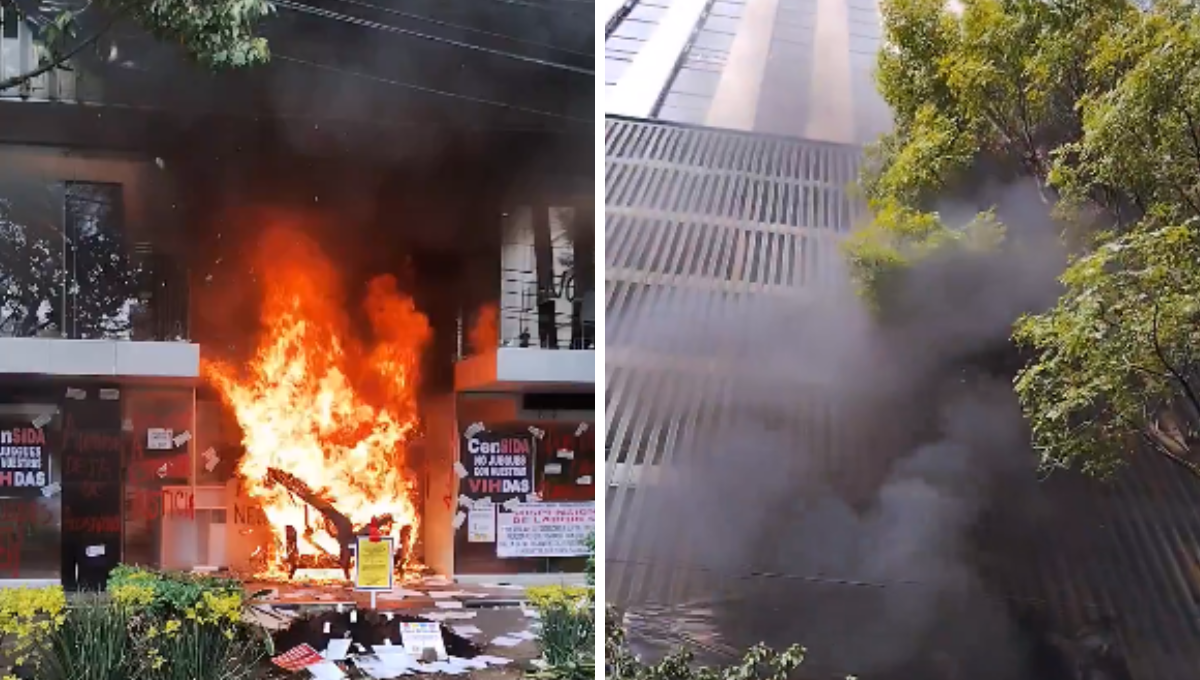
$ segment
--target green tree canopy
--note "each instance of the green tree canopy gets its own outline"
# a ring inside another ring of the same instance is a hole
[[[886,311],[888,293],[915,262],[951,247],[1006,248],[1004,227],[987,208],[967,224],[949,224],[933,211],[944,197],[977,202],[985,182],[1032,181],[1053,211],[1074,258],[1061,279],[1065,291],[1054,309],[1019,320],[1014,338],[1031,352],[1015,384],[1045,465],[1074,465],[1096,473],[1110,471],[1125,452],[1143,444],[1191,468],[1189,453],[1200,426],[1198,301],[1200,269],[1200,7],[1187,0],[1160,0],[1146,9],[1126,0],[964,0],[961,14],[950,11],[941,0],[883,0],[885,47],[878,56],[877,85],[895,114],[895,130],[871,149],[861,183],[874,219],[846,243],[852,271],[866,299]]]
[[[243,67],[263,63],[269,59],[267,41],[254,32],[258,23],[275,10],[270,0],[92,0],[52,4],[52,14],[47,15],[45,4],[34,0],[0,0],[0,11],[13,13],[36,29],[42,49],[41,63],[28,71],[0,80],[0,91],[21,85],[49,71],[62,66],[73,57],[95,44],[119,19],[131,20],[159,40],[180,45],[186,54],[205,67],[216,69]]]

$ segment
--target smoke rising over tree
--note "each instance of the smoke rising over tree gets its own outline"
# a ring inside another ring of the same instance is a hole
[[[876,678],[931,677],[952,665],[965,677],[1005,680],[1028,677],[1036,637],[1015,621],[1020,612],[989,571],[987,524],[1018,535],[1038,521],[1034,455],[1012,386],[1009,329],[1021,313],[1040,311],[1055,300],[1064,257],[1035,186],[1017,185],[992,190],[998,215],[1019,216],[1027,248],[932,257],[917,266],[891,298],[905,313],[883,326],[860,301],[844,275],[835,291],[808,298],[758,296],[727,304],[715,315],[705,312],[702,298],[681,302],[654,319],[609,319],[610,328],[633,329],[614,351],[657,348],[681,356],[684,364],[710,367],[722,380],[679,377],[655,397],[648,417],[667,430],[672,419],[682,423],[670,467],[643,484],[648,494],[624,526],[633,536],[612,539],[609,555],[620,568],[621,544],[634,559],[658,563],[675,575],[692,608],[709,609],[725,643],[805,644],[812,669]],[[970,206],[943,205],[947,215]],[[645,610],[642,602],[630,601],[631,611]]]

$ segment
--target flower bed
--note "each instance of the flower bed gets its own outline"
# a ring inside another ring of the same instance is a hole
[[[66,597],[61,587],[0,590],[0,634],[4,635],[0,674],[7,678],[35,678],[39,680],[247,680],[264,675],[264,661],[270,654],[270,638],[260,629],[244,622],[242,614],[246,599],[239,581],[163,573],[122,566],[113,573],[107,592]]]
[[[558,586],[528,588],[526,592],[527,602],[537,610],[539,622],[537,627],[538,641],[542,654],[540,661],[542,669],[534,676],[546,680],[582,680],[595,677],[595,646],[596,642],[594,586],[594,537],[589,539],[590,554],[588,560],[587,580],[589,587],[585,588]]]

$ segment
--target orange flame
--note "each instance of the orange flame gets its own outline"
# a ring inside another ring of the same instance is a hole
[[[263,239],[257,279],[263,282],[261,316],[262,328],[255,357],[240,371],[225,363],[205,361],[204,373],[231,407],[242,430],[245,453],[237,469],[247,493],[261,504],[275,535],[277,549],[267,562],[267,576],[283,573],[284,526],[296,527],[300,553],[339,555],[339,543],[319,514],[281,487],[265,481],[270,467],[295,475],[359,527],[386,513],[396,519],[390,535],[397,538],[403,525],[412,526],[405,555],[410,556],[420,530],[415,486],[407,464],[407,445],[415,436],[419,422],[416,396],[420,355],[431,335],[430,325],[410,298],[400,293],[395,278],[386,276],[370,281],[364,307],[375,337],[373,347],[356,340],[343,304],[338,274],[313,242],[285,231],[270,231]]]

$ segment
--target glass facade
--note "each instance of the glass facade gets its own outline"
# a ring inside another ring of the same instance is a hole
[[[469,438],[484,441],[519,441],[527,445],[532,454],[515,466],[523,473],[518,476],[505,476],[499,479],[527,482],[532,496],[478,475],[479,470],[473,464],[473,453],[467,437],[460,441],[458,457],[467,474],[457,479],[459,500],[487,496],[497,505],[516,498],[521,504],[560,503],[595,507],[595,425],[591,411],[578,411],[579,419],[568,418],[566,409],[534,409],[532,405],[513,414],[512,407],[504,405],[521,396],[511,393],[504,396],[458,396],[456,414],[459,432],[467,431],[473,423],[479,423],[484,431]],[[468,525],[462,525],[453,530],[454,572],[458,574],[498,574],[582,572],[586,560],[582,557],[500,557],[500,548],[495,535],[485,538],[473,535]],[[522,414],[555,413],[557,420],[523,419]],[[590,394],[579,395],[587,405],[594,403]],[[497,509],[497,520],[512,508]],[[498,490],[482,485],[497,484]]]
[[[606,35],[604,48],[605,62],[606,94],[610,92],[624,74],[626,69],[652,35],[659,25],[672,0],[644,0],[636,3],[611,34]]]
[[[722,0],[711,3],[686,49],[683,57],[654,116],[663,120],[696,124],[703,123],[716,92],[724,68],[728,59],[746,4],[739,0]]]
[[[891,116],[874,85],[875,55],[881,43],[882,29],[877,0],[707,0],[686,44],[678,54],[673,73],[661,91],[654,107],[636,116],[686,124],[709,125],[837,143],[864,144],[890,129]],[[630,62],[649,44],[665,39],[661,18],[675,5],[689,0],[653,0],[654,5],[636,1],[625,18],[618,21],[606,44],[606,85],[611,92],[626,75]],[[722,79],[734,78],[743,87],[724,88]],[[718,112],[742,110],[729,122]]]
[[[779,0],[777,12],[770,39],[767,64],[763,76],[764,82],[760,93],[754,130],[770,133],[800,135],[809,123],[810,107],[808,103],[813,67],[814,33],[816,25],[817,0]]]
[[[59,556],[62,533],[62,504],[59,496],[46,497],[42,492],[43,488],[62,484],[63,460],[58,442],[61,437],[62,420],[59,407],[48,395],[29,394],[22,398],[0,402],[0,579],[47,579],[57,581],[62,573]]]
[[[0,149],[0,337],[43,337],[81,339],[157,340],[180,339],[187,337],[187,283],[185,274],[154,245],[165,238],[158,223],[154,232],[133,223],[131,215],[138,212],[145,222],[147,200],[131,194],[131,185],[118,181],[91,181],[72,177],[109,175],[139,180],[136,173],[147,163],[67,159],[58,152],[9,147]]]

